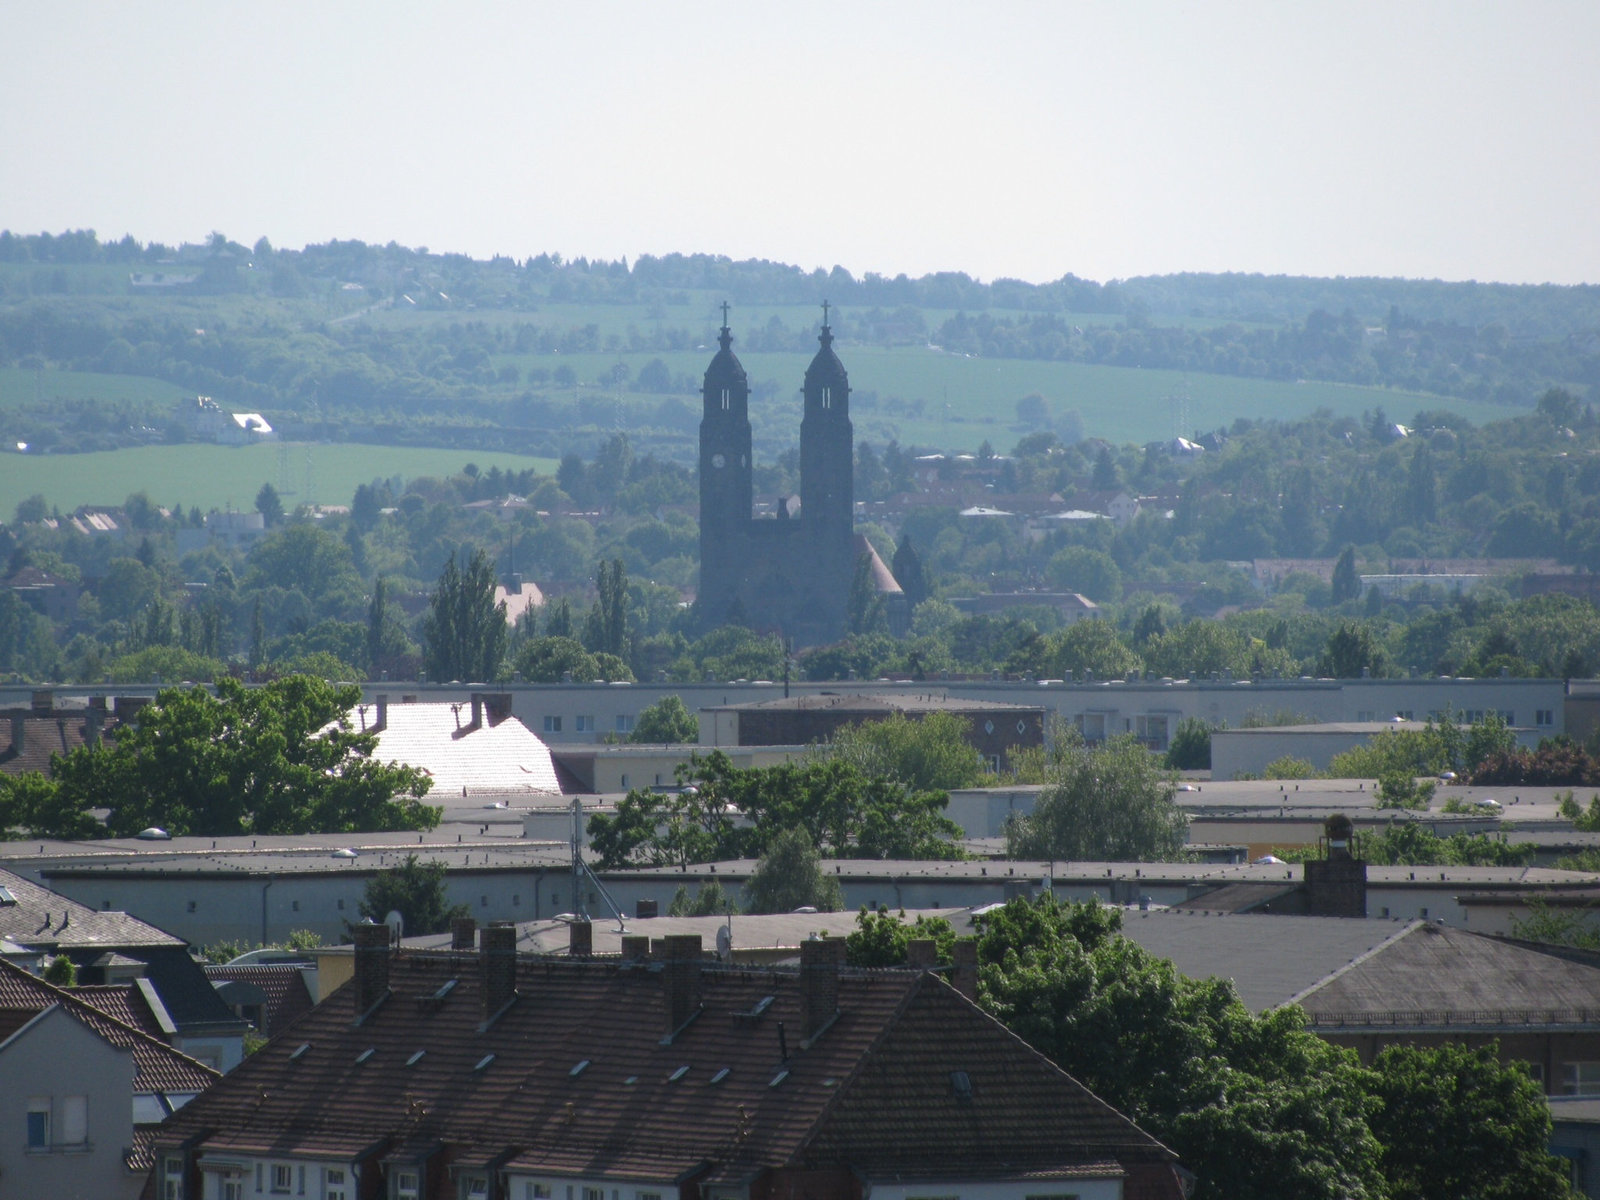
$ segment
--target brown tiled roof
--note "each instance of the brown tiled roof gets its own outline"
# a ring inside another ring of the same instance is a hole
[[[16,728],[12,714],[0,714],[0,771],[11,776],[31,771],[48,773],[52,754],[66,754],[85,743],[87,718],[84,712],[70,712],[51,715],[29,715],[21,717],[22,744],[19,750],[15,739]]]
[[[95,985],[79,986],[68,989],[69,993],[103,1013],[160,1041],[171,1042],[147,1003],[143,992],[133,982],[113,985]]]
[[[314,1006],[301,967],[290,964],[264,964],[239,966],[215,965],[205,967],[206,978],[213,983],[236,982],[249,984],[259,989],[265,998],[265,1011],[262,1032],[268,1037],[274,1036],[292,1024]]]
[[[516,1001],[484,1029],[477,956],[411,953],[391,960],[389,997],[356,1026],[353,984],[332,996],[162,1126],[163,1145],[205,1133],[208,1147],[281,1153],[319,1147],[349,1154],[376,1144],[445,1143],[452,1161],[484,1161],[513,1151],[512,1167],[586,1176],[664,1179],[704,1169],[746,1178],[765,1169],[829,1163],[861,1170],[991,1168],[1071,1170],[1107,1160],[1167,1164],[1171,1153],[932,976],[904,971],[842,973],[836,1017],[809,1046],[803,1040],[801,987],[796,972],[703,968],[701,1013],[664,1045],[667,1026],[662,966],[542,959],[519,962]],[[969,1072],[972,1100],[957,1095],[950,1072]]]
[[[135,1067],[134,1090],[147,1093],[202,1092],[219,1076],[217,1072],[130,1025],[125,1024],[65,990],[56,987],[0,959],[0,1013],[35,1015],[56,1004],[112,1045],[130,1051]]]

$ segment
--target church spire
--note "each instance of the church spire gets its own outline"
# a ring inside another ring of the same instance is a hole
[[[728,351],[731,347],[732,338],[728,318],[730,304],[725,300],[721,305],[723,320],[719,335],[719,342],[722,349]]]

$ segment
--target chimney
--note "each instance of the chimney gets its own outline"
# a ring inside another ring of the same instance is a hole
[[[385,924],[364,924],[353,926],[354,946],[355,1016],[358,1020],[389,993],[390,928]]]
[[[373,724],[369,726],[366,732],[371,733],[380,733],[386,729],[389,698],[387,694],[379,694],[375,696],[376,718]]]
[[[147,697],[119,696],[114,698],[113,711],[117,721],[121,723],[133,720],[139,711],[150,702]]]
[[[922,970],[927,970],[937,966],[937,943],[932,939],[913,939],[907,943],[906,961],[908,966]]]
[[[670,1039],[700,1011],[700,979],[702,944],[700,934],[668,935],[664,940],[665,965],[663,983],[665,993],[667,1025],[666,1038]]]
[[[476,924],[474,917],[453,917],[450,924],[451,940],[451,949],[457,951],[470,951],[475,949],[476,939]]]
[[[953,947],[954,968],[950,980],[954,988],[970,1001],[976,1003],[978,991],[978,944],[976,938],[965,938],[955,941]]]
[[[497,723],[511,716],[512,712],[513,698],[510,693],[484,693],[485,714],[490,723]]]
[[[479,728],[483,725],[483,696],[481,692],[474,692],[471,696],[471,708],[472,714],[470,727],[474,729]]]
[[[621,957],[626,962],[646,961],[650,955],[650,939],[644,935],[624,935],[621,940]]]
[[[521,595],[523,590],[523,576],[519,573],[510,573],[507,590],[509,594]]]
[[[844,950],[844,939],[811,939],[801,943],[802,1039],[808,1041],[816,1037],[837,1013],[840,969]]]
[[[11,716],[11,746],[16,755],[20,755],[25,747],[27,715],[20,712],[14,712]]]
[[[516,945],[517,935],[515,925],[509,922],[492,922],[484,928],[480,942],[480,983],[482,995],[482,1015],[486,1025],[516,996]]]
[[[1318,916],[1365,917],[1367,913],[1367,863],[1354,858],[1352,852],[1353,824],[1344,814],[1334,814],[1325,821],[1325,859],[1307,861],[1304,865],[1304,879],[1308,914]]]
[[[569,923],[569,957],[586,957],[592,956],[592,923],[588,920],[574,920]]]
[[[105,697],[96,696],[90,698],[86,711],[84,726],[84,743],[91,748],[100,748],[106,715]]]
[[[54,707],[53,691],[47,689],[33,690],[31,697],[31,708],[34,715],[41,716],[53,715]]]
[[[659,902],[655,900],[638,899],[635,906],[635,917],[640,920],[657,918],[659,911]]]

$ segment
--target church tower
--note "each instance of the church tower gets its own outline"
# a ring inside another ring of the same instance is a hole
[[[745,369],[731,350],[732,339],[724,303],[719,349],[704,375],[699,467],[700,499],[701,594],[725,587],[737,536],[742,535],[752,515],[753,491],[752,435],[748,415],[749,386]]]
[[[804,374],[804,408],[800,436],[801,518],[811,528],[813,537],[824,539],[841,532],[847,538],[853,529],[853,431],[848,408],[849,387],[847,373],[832,348],[833,336],[827,320],[829,306],[824,302],[824,319],[819,337],[820,348]]]

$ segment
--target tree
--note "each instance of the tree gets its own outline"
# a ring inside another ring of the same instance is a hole
[[[279,494],[270,482],[262,485],[255,498],[255,508],[263,517],[266,528],[274,528],[283,523],[285,512]]]
[[[1121,641],[1111,621],[1084,618],[1051,638],[1047,662],[1050,671],[1059,678],[1082,677],[1089,673],[1098,679],[1126,678],[1130,673],[1142,670],[1142,660]]]
[[[1228,980],[1193,981],[1119,935],[1120,913],[1094,904],[1059,904],[1048,893],[1034,902],[1019,898],[984,916],[979,940],[980,1004],[1016,1034],[1174,1149],[1198,1178],[1194,1200],[1377,1200],[1385,1194],[1378,1167],[1378,1145],[1367,1122],[1374,1103],[1355,1053],[1331,1046],[1307,1030],[1304,1011],[1292,1006],[1256,1016],[1247,1011]]]
[[[913,545],[910,534],[902,534],[893,557],[891,569],[905,596],[908,609],[913,610],[927,598],[929,589],[925,568]]]
[[[1044,785],[1032,813],[1013,819],[1007,829],[1007,856],[1013,858],[1048,858],[1099,861],[1170,861],[1180,857],[1186,840],[1187,816],[1174,803],[1174,777],[1158,768],[1156,759],[1131,735],[1116,736],[1099,747],[1089,747],[1067,733],[1059,735],[1044,765]]]
[[[894,917],[886,908],[874,912],[863,907],[858,914],[856,930],[846,936],[846,963],[853,967],[892,967],[906,964],[908,944],[913,940],[934,940],[938,961],[947,965],[953,961],[953,949],[956,938],[955,930],[948,920],[919,914],[914,924],[906,924],[904,910]]]
[[[457,567],[456,555],[452,553],[439,579],[423,621],[424,663],[431,680],[491,681],[499,677],[508,637],[505,604],[494,599],[495,583],[491,561],[481,549],[477,549],[463,570]]]
[[[1370,626],[1364,623],[1344,622],[1330,635],[1317,663],[1318,676],[1333,678],[1360,678],[1366,675],[1379,679],[1386,673],[1387,655]]]
[[[947,790],[976,786],[984,774],[980,758],[969,740],[970,722],[951,713],[933,712],[918,720],[897,712],[886,719],[845,726],[836,732],[826,753],[854,765],[864,776],[890,778],[914,791]]]
[[[795,828],[779,834],[773,839],[766,854],[757,864],[746,886],[750,913],[782,913],[805,907],[827,912],[840,911],[844,906],[842,890],[838,880],[822,873],[818,850],[804,829]]]
[[[573,682],[590,682],[600,677],[600,668],[595,656],[590,654],[580,642],[568,636],[547,636],[529,640],[518,653],[515,662],[517,670],[528,683],[561,683],[569,676]]]
[[[1078,546],[1069,546],[1056,552],[1049,561],[1047,569],[1051,582],[1065,589],[1080,593],[1099,603],[1114,601],[1120,597],[1122,589],[1122,574],[1114,559],[1104,551]]]
[[[233,836],[255,834],[422,830],[436,826],[441,811],[420,802],[432,781],[418,770],[372,759],[377,735],[352,731],[347,715],[361,699],[360,688],[295,674],[252,689],[226,676],[217,681],[215,697],[204,688],[166,688],[119,729],[115,741],[99,748],[81,747],[53,760],[52,771],[63,813],[109,808],[106,824],[113,836],[130,836],[152,825],[176,835]]]
[[[442,861],[421,861],[415,853],[408,853],[402,863],[376,873],[367,884],[358,910],[363,917],[377,923],[383,923],[390,911],[399,911],[407,937],[448,931],[452,918],[468,916],[468,905],[447,906],[445,887],[446,867]]]
[[[640,711],[628,741],[632,743],[665,744],[677,744],[697,742],[699,737],[699,722],[677,694],[670,694]]]
[[[1180,720],[1172,737],[1165,758],[1165,765],[1170,769],[1178,770],[1211,769],[1211,735],[1214,729],[1209,722],[1197,717],[1188,717]]]
[[[700,886],[691,898],[685,885],[678,885],[669,908],[669,915],[675,917],[686,916],[701,917],[722,914],[735,911],[734,902],[719,880],[710,880]]]
[[[57,987],[68,988],[76,986],[78,978],[76,966],[70,958],[64,954],[58,954],[51,959],[42,976],[45,981]]]
[[[1347,545],[1337,559],[1331,579],[1331,590],[1332,602],[1336,604],[1359,597],[1361,590],[1359,577],[1356,572],[1355,550],[1353,545]]]
[[[1550,1200],[1571,1195],[1560,1162],[1547,1151],[1552,1119],[1545,1095],[1523,1064],[1500,1061],[1497,1044],[1476,1047],[1447,1043],[1431,1047],[1392,1045],[1380,1053],[1372,1064],[1374,1091],[1380,1106],[1371,1123],[1381,1146],[1380,1163],[1391,1200],[1449,1200],[1470,1196],[1477,1200]]]
[[[628,600],[627,577],[620,559],[600,563],[597,575],[598,600],[594,612],[597,627],[595,642],[588,647],[596,653],[605,653],[621,658],[626,658],[626,635]]]

